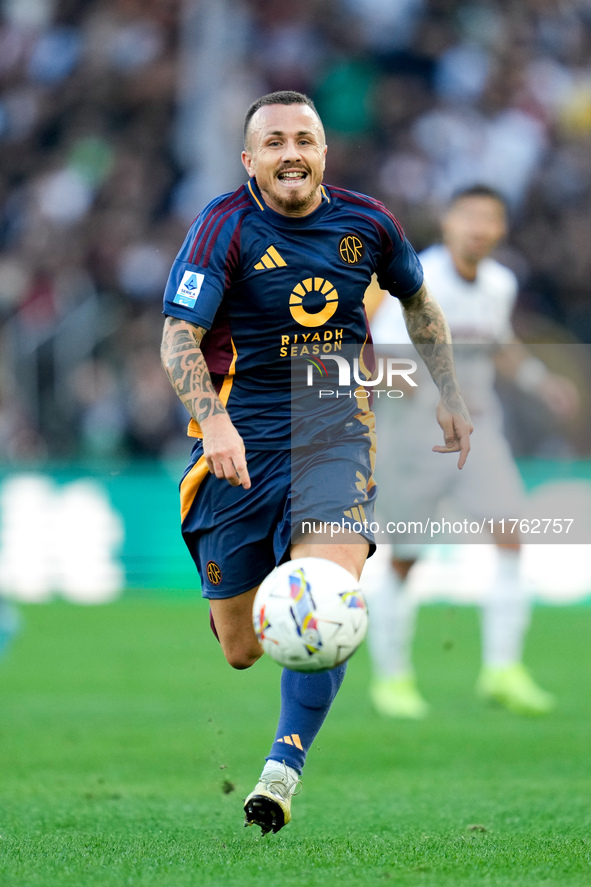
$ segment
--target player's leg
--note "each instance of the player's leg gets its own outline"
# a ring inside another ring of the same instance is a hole
[[[252,615],[253,602],[258,586],[235,597],[223,599],[210,599],[210,606],[212,618],[225,658],[234,669],[246,669],[253,665],[263,654],[263,650],[256,637],[253,626]]]
[[[259,781],[245,802],[246,825],[257,824],[266,832],[277,831],[291,820],[291,797],[295,794],[308,753],[325,720],[344,679],[347,662],[323,673],[304,673],[283,669],[281,681],[281,709],[276,734]],[[301,542],[291,547],[291,559],[306,557],[324,558],[338,563],[359,579],[369,548],[367,541],[360,536],[355,543],[322,544],[315,541],[311,543]]]
[[[290,558],[316,557],[332,561],[343,567],[359,580],[369,552],[370,546],[366,539],[362,535],[347,531],[339,534],[339,541],[323,541],[320,534],[312,538],[301,540],[291,546]]]
[[[252,623],[252,607],[258,585],[276,564],[277,557],[272,540],[278,523],[285,515],[290,483],[290,454],[249,452],[249,471],[253,487],[247,492],[214,477],[202,469],[201,446],[196,444],[192,461],[181,484],[181,502],[184,515],[183,535],[200,575],[203,596],[209,600],[211,625],[218,638],[227,661],[235,668],[243,669],[253,665],[262,654]],[[282,827],[290,818],[291,796],[298,782],[298,773],[283,763],[275,763],[275,772],[265,774],[245,802],[246,824],[258,823],[264,832]]]
[[[531,616],[531,603],[529,594],[520,574],[520,545],[497,545],[497,560],[491,583],[483,603],[482,630],[482,667],[477,686],[478,693],[484,698],[500,703],[516,713],[534,715],[545,714],[555,706],[554,697],[538,686],[523,664],[523,647]]]
[[[339,520],[350,511],[352,503],[361,504],[366,518],[371,523],[375,498],[375,484],[368,495],[367,488],[371,478],[370,440],[363,434],[349,443],[344,441],[292,454],[292,495],[282,523],[276,529],[276,551],[280,560],[281,553],[289,549],[291,559],[306,557],[324,558],[338,563],[359,579],[370,548],[368,540],[359,534],[347,530],[331,541],[330,534],[300,535],[292,538],[292,527],[304,527],[307,518],[313,518],[315,524]],[[291,799],[296,790],[308,752],[324,722],[343,681],[347,663],[323,673],[305,674],[284,669],[281,682],[281,708],[276,734],[259,781],[245,803],[246,824],[259,824],[264,832],[277,831],[291,819]],[[360,470],[365,480],[365,486],[360,490]]]
[[[486,591],[483,603],[482,636],[482,659],[484,667],[495,670],[506,667],[522,660],[524,639],[530,622],[530,603],[520,576],[520,546],[498,544],[496,550],[496,559],[489,586]]]
[[[369,622],[368,646],[372,665],[372,676],[369,693],[374,708],[384,717],[416,719],[424,718],[430,709],[418,689],[412,659],[417,607],[409,588],[409,577],[417,559],[425,553],[423,530],[436,515],[439,501],[452,487],[458,472],[454,462],[432,452],[424,443],[432,438],[432,413],[429,408],[428,423],[424,419],[422,406],[418,405],[407,411],[408,427],[398,428],[398,445],[392,443],[390,453],[395,452],[397,456],[382,464],[378,477],[380,489],[378,508],[381,541],[389,541],[389,557],[381,560],[382,569],[375,574],[372,563],[368,563],[364,586],[368,590]],[[387,412],[381,416],[387,421],[390,417]]]
[[[482,697],[496,701],[516,712],[526,714],[545,714],[555,705],[553,697],[536,685],[523,664],[523,647],[531,619],[531,599],[527,588],[521,577],[519,537],[506,531],[524,510],[524,495],[523,484],[507,443],[501,432],[500,426],[490,422],[481,431],[480,440],[475,440],[466,471],[462,470],[458,488],[459,498],[471,513],[486,520],[495,519],[494,541],[497,547],[497,559],[482,605],[482,668],[477,684],[477,691]],[[499,517],[514,518],[504,522],[505,532],[500,530]]]
[[[420,719],[428,714],[428,706],[417,688],[412,661],[412,645],[414,637],[416,614],[416,605],[407,587],[407,579],[416,559],[407,551],[400,551],[400,557],[389,557],[381,561],[377,570],[373,570],[373,564],[369,560],[364,580],[371,588],[369,599],[370,615],[368,637],[368,643],[373,675],[370,687],[370,697],[377,712],[386,717]]]
[[[285,499],[289,489],[289,453],[249,453],[249,467],[253,488],[247,491],[210,474],[202,455],[202,445],[199,441],[194,448],[191,462],[181,483],[182,533],[199,573],[202,594],[210,603],[210,620],[228,663],[238,669],[248,668],[262,656],[262,649],[257,641],[252,622],[252,606],[258,585],[275,566],[275,554],[271,540],[277,520],[283,515]]]

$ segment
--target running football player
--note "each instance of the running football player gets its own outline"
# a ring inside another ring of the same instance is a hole
[[[362,349],[369,336],[362,297],[373,275],[402,302],[411,338],[419,348],[440,391],[438,418],[445,439],[438,451],[459,454],[460,468],[466,460],[472,426],[455,380],[449,333],[443,314],[424,286],[421,265],[395,218],[382,204],[368,197],[323,185],[326,148],[324,129],[312,102],[303,94],[285,91],[263,96],[246,113],[242,161],[250,178],[237,190],[214,199],[194,221],[171,271],[164,298],[163,364],[173,386],[190,415],[189,433],[196,441],[181,486],[182,533],[197,567],[223,653],[232,668],[250,668],[263,654],[252,625],[252,604],[259,583],[281,561],[302,556],[327,557],[359,576],[374,540],[369,532],[344,534],[337,543],[300,533],[301,517],[338,522],[353,505],[361,506],[370,522],[377,490],[372,478],[374,438],[373,417],[366,400],[350,396],[326,401],[307,399],[304,412],[293,407],[292,360],[336,353],[347,347]],[[280,830],[291,818],[291,800],[308,752],[344,678],[345,665],[319,675],[282,671],[279,725],[259,781],[245,803],[246,824],[258,824],[264,832]]]

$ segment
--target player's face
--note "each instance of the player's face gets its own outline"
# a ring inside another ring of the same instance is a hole
[[[490,254],[505,235],[507,225],[505,208],[498,200],[487,196],[468,196],[458,200],[451,208],[443,219],[442,228],[445,241],[451,252],[455,253],[465,261],[477,263]]]
[[[309,214],[318,207],[322,199],[320,188],[325,165],[326,148],[323,130],[319,119],[312,109],[306,105],[277,105],[262,106],[253,116],[250,122],[246,149],[242,154],[242,161],[249,175],[254,176],[266,202],[275,211],[288,216],[300,216]]]

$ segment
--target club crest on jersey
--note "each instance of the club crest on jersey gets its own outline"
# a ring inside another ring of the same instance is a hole
[[[209,581],[212,585],[217,586],[221,583],[222,577],[222,572],[218,564],[213,561],[208,561],[206,568],[206,574]]]
[[[313,277],[304,280],[296,285],[290,296],[289,303],[289,308],[292,318],[300,325],[306,327],[317,327],[322,325],[332,318],[338,308],[338,293],[331,282],[323,278]],[[308,311],[303,304],[306,295],[316,293],[324,296],[325,304],[319,311],[313,312]]]
[[[174,303],[179,304],[185,307],[193,308],[195,304],[204,280],[204,274],[186,270],[184,274],[176,294],[173,300]]]
[[[339,245],[339,253],[340,257],[346,264],[355,265],[361,261],[365,253],[365,245],[361,239],[356,234],[347,234],[341,238]]]

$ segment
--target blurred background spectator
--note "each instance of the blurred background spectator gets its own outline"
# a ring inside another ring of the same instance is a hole
[[[525,341],[591,343],[591,211],[591,3],[587,0],[529,0],[508,4],[485,0],[164,0],[3,0],[0,6],[0,459],[5,463],[105,456],[164,457],[186,454],[185,416],[159,367],[160,305],[168,270],[191,222],[207,200],[245,180],[239,160],[242,119],[248,103],[262,93],[285,87],[312,95],[326,124],[329,147],[326,181],[381,198],[400,219],[417,250],[436,238],[438,214],[451,192],[479,180],[501,190],[512,209],[512,233],[499,258],[515,270],[522,286],[514,326]],[[570,429],[574,453],[588,454],[589,442],[581,427]]]

